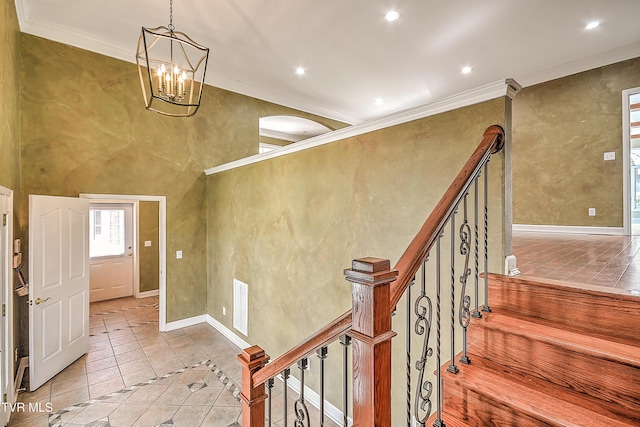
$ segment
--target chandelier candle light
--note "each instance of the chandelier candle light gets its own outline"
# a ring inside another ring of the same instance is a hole
[[[168,27],[147,28],[143,27],[138,43],[136,59],[140,81],[146,109],[165,115],[177,117],[186,117],[194,115],[200,106],[208,57],[209,49],[195,42],[182,32],[176,32],[173,23],[173,0],[170,0],[170,22]]]

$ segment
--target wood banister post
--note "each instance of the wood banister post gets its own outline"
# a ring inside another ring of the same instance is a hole
[[[243,350],[243,352],[237,357],[241,365],[242,371],[242,392],[240,396],[242,401],[242,426],[247,427],[264,427],[265,419],[265,400],[267,397],[264,383],[254,387],[253,374],[267,364],[269,357],[259,346],[253,346]]]
[[[352,261],[352,268],[344,271],[347,280],[352,283],[352,329],[349,333],[353,340],[353,426],[366,427],[378,426],[385,427],[391,425],[391,340],[396,334],[391,329],[390,302],[390,283],[394,281],[398,274],[397,270],[390,270],[390,260],[374,258],[363,258]]]

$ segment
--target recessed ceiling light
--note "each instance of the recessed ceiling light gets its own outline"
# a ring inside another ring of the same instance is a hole
[[[394,10],[391,10],[387,12],[385,16],[385,20],[388,22],[392,22],[398,20],[400,16],[400,13]]]
[[[295,71],[297,75],[304,75],[306,72],[305,68],[301,67],[297,67]]]
[[[384,100],[381,98],[376,98],[374,102],[375,102],[375,105],[380,106],[384,104]]]
[[[468,74],[472,72],[473,70],[473,68],[469,66],[466,66],[462,68],[461,72],[464,74]]]
[[[597,28],[600,24],[600,22],[598,21],[593,21],[589,23],[588,23],[585,28],[588,30],[591,30]]]

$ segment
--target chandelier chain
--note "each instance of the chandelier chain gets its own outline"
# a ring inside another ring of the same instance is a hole
[[[173,24],[173,0],[170,0],[170,22],[168,27],[171,32],[173,32],[175,28]]]

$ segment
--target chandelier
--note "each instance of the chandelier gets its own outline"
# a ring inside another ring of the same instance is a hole
[[[140,81],[146,109],[165,115],[177,117],[186,117],[194,115],[200,106],[208,57],[209,49],[196,43],[184,33],[175,31],[173,23],[173,0],[170,0],[170,18],[168,27],[147,28],[143,27],[138,43],[136,59]]]

